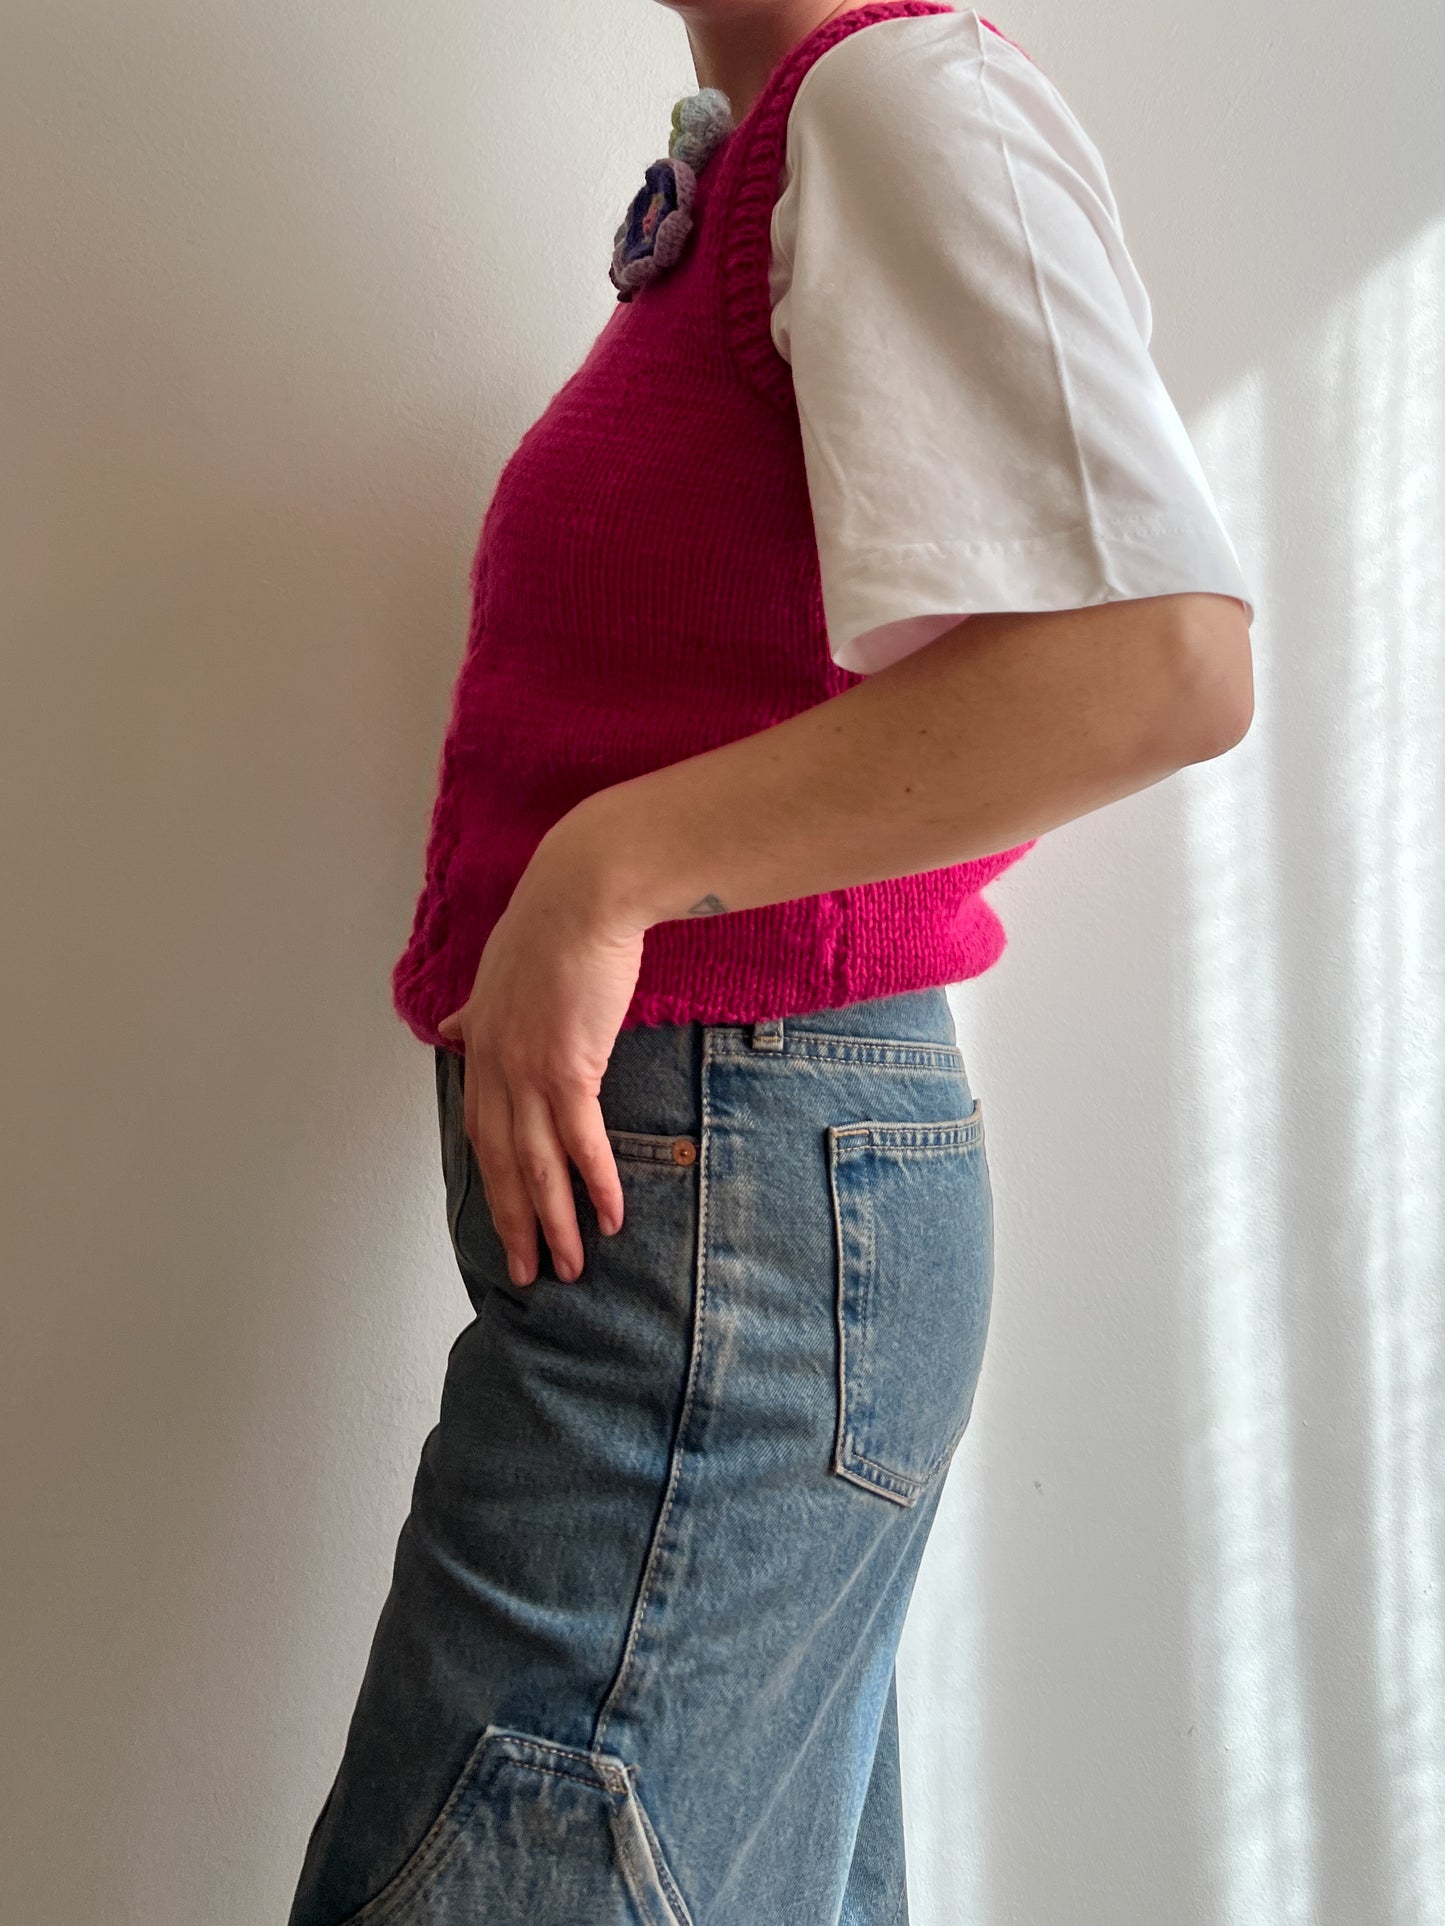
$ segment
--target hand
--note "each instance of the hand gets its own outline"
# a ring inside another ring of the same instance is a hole
[[[622,1187],[598,1100],[602,1078],[639,976],[644,931],[610,915],[598,895],[599,862],[588,852],[586,830],[569,829],[575,810],[544,837],[486,942],[468,1002],[438,1024],[441,1035],[465,1045],[465,1127],[475,1152],[494,1226],[507,1248],[513,1283],[530,1284],[536,1275],[538,1218],[559,1277],[571,1282],[584,1264],[568,1160],[576,1162],[605,1235],[616,1233],[623,1216]]]

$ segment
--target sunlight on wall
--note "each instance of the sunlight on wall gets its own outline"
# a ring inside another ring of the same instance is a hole
[[[1431,1917],[1445,1893],[1445,1658],[1439,1602],[1444,1571],[1440,1498],[1445,1467],[1445,1271],[1440,1204],[1445,1162],[1445,896],[1440,859],[1445,810],[1445,680],[1440,657],[1445,628],[1445,352],[1445,221],[1361,290],[1356,337],[1388,351],[1362,361],[1356,375],[1361,397],[1352,467],[1358,521],[1350,707],[1359,717],[1345,794],[1359,801],[1358,839],[1350,854],[1355,913],[1346,935],[1360,1045],[1356,1214],[1359,1234],[1358,1307],[1368,1390],[1367,1472],[1374,1556],[1374,1664],[1387,1792],[1388,1860],[1398,1879],[1392,1920],[1415,1922]],[[1331,372],[1346,370],[1351,346],[1342,327],[1329,338]]]
[[[1442,540],[1445,536],[1445,221],[1386,263],[1268,369],[1221,398],[1190,429],[1257,594],[1255,723],[1243,746],[1192,773],[1186,809],[1190,900],[1181,933],[1179,1033],[1190,1054],[1189,1218],[1197,1227],[1181,1340],[1181,1411],[1187,1426],[1201,1831],[1220,1919],[1303,1926],[1340,1915],[1321,1899],[1321,1860],[1356,1858],[1376,1885],[1378,1926],[1423,1926],[1445,1885],[1445,1655],[1441,1651],[1441,1469],[1445,1464],[1441,1219],[1445,916],[1440,857],[1445,808]],[[1325,1835],[1324,1761],[1344,1743],[1379,1804],[1348,1811],[1349,1846]],[[1375,1610],[1338,1619],[1334,1607],[1355,1586]],[[1331,1648],[1358,1627],[1357,1647]]]
[[[1246,519],[1223,498],[1236,491],[1256,510],[1268,484],[1258,461],[1265,431],[1265,383],[1253,377],[1190,429],[1257,594],[1255,627],[1256,722],[1245,747],[1198,773],[1191,795],[1187,876],[1199,892],[1181,948],[1180,986],[1198,1036],[1190,1041],[1199,1084],[1194,1155],[1180,1151],[1184,1218],[1198,1227],[1184,1288],[1182,1414],[1196,1579],[1193,1704],[1214,1710],[1197,1755],[1203,1774],[1200,1822],[1204,1837],[1217,1842],[1218,1917],[1305,1926],[1319,1917],[1312,1883],[1314,1806],[1298,1644],[1300,1604],[1289,1559],[1293,1392],[1281,1284],[1286,1255],[1276,1190],[1261,1178],[1288,1160],[1283,1142],[1287,1090],[1278,1013],[1287,997],[1279,960],[1259,938],[1282,886],[1278,854],[1270,838],[1276,805],[1268,756],[1271,586],[1263,545],[1246,541]]]

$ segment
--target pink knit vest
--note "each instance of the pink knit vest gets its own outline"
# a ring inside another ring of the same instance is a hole
[[[504,467],[485,515],[471,570],[472,620],[442,748],[422,886],[408,943],[391,974],[396,1011],[422,1041],[441,1045],[437,1023],[468,1000],[484,943],[545,831],[589,793],[759,731],[862,680],[830,659],[792,373],[770,335],[770,218],[781,180],[789,106],[808,66],[839,39],[887,18],[954,11],[931,0],[880,0],[824,22],[781,57],[752,107],[698,174],[693,226],[678,261],[613,310],[579,367],[556,392]],[[646,931],[638,983],[622,1027],[668,1021],[740,1022],[811,1011],[977,976],[1000,958],[1006,934],[979,890],[1034,846],[1032,841],[978,860],[772,905],[659,923]]]

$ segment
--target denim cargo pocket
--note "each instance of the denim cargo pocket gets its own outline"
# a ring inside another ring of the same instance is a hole
[[[903,1506],[911,1505],[953,1454],[970,1417],[989,1324],[993,1273],[993,1204],[979,1101],[966,1117],[934,1122],[867,1121],[827,1127],[828,1163],[835,1227],[838,1403],[833,1472]]]
[[[664,1860],[656,1834],[636,1790],[636,1769],[609,1752],[579,1750],[504,1727],[488,1726],[476,1742],[445,1805],[420,1843],[383,1890],[339,1926],[476,1926],[502,1909],[509,1918],[524,1911],[541,1926],[587,1921],[589,1926],[691,1926],[691,1916]]]

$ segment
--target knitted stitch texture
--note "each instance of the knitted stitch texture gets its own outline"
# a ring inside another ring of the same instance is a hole
[[[505,465],[485,514],[470,573],[472,619],[442,747],[424,874],[408,944],[392,970],[394,1008],[421,1041],[454,1049],[436,1025],[467,1000],[486,939],[545,832],[588,794],[764,729],[863,680],[830,658],[792,372],[770,336],[771,212],[780,187],[789,107],[806,70],[837,40],[887,18],[955,11],[932,0],[880,0],[825,22],[787,51],[697,179],[692,230],[680,259],[613,310],[575,373],[557,390]],[[621,1026],[694,1020],[732,1023],[807,1012],[978,976],[1001,956],[1007,937],[979,890],[1034,846],[1030,843],[941,869],[755,908],[659,923],[646,930],[638,984]]]

